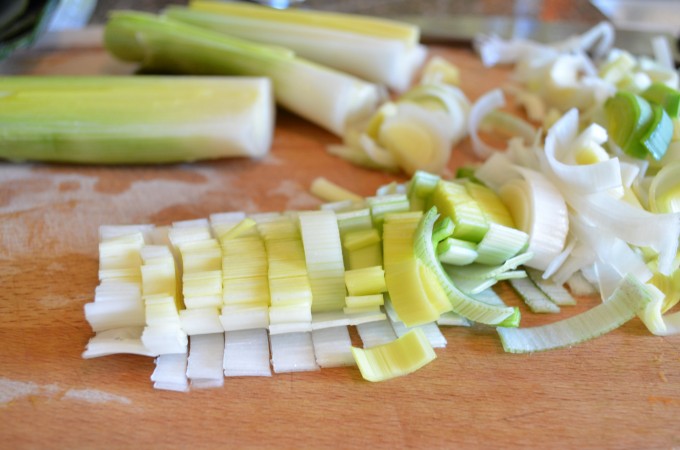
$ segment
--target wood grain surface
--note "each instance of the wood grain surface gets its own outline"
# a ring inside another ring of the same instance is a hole
[[[179,393],[153,390],[149,377],[154,367],[152,358],[124,355],[85,360],[80,355],[92,333],[83,316],[83,305],[91,300],[97,281],[97,229],[100,224],[169,223],[178,220],[200,218],[215,212],[240,210],[258,212],[316,208],[321,203],[307,192],[311,181],[320,174],[363,195],[371,195],[379,185],[403,178],[357,168],[326,154],[325,145],[339,141],[335,137],[285,112],[279,112],[272,153],[260,161],[234,160],[155,167],[104,167],[0,163],[0,448],[554,448],[680,448],[680,336],[663,338],[650,335],[637,318],[610,334],[577,347],[530,355],[506,355],[493,328],[443,328],[449,347],[437,350],[438,359],[414,374],[378,384],[365,382],[355,367],[276,375],[270,378],[227,378],[223,388]],[[96,49],[24,56],[13,61],[16,71],[39,74],[124,73],[129,70]],[[463,88],[471,99],[507,80],[507,71],[483,69],[473,54],[464,49],[432,48],[431,52],[451,59],[463,70]],[[522,326],[530,326],[562,319],[597,304],[598,299],[580,299],[578,306],[564,309],[560,316],[538,316],[524,311]],[[468,141],[456,149],[451,168],[472,160]],[[509,304],[520,304],[511,292],[500,290]]]

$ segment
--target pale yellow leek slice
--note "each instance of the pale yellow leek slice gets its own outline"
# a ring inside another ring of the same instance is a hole
[[[364,379],[374,382],[383,381],[411,373],[419,369],[437,357],[424,332],[417,328],[411,330],[395,341],[367,349],[352,347],[352,353]]]

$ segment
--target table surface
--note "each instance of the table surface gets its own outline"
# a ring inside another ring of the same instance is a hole
[[[260,162],[242,159],[158,167],[104,167],[0,163],[0,414],[0,440],[10,448],[249,447],[313,448],[336,447],[422,448],[469,447],[671,448],[680,446],[680,336],[662,338],[650,335],[637,319],[603,337],[572,348],[530,355],[505,354],[493,328],[442,328],[449,346],[437,350],[437,360],[411,375],[381,383],[364,382],[355,366],[304,373],[276,374],[270,378],[227,378],[223,388],[179,393],[153,390],[149,377],[154,368],[153,359],[125,354],[84,361],[80,356],[92,333],[83,316],[83,305],[92,299],[97,280],[97,227],[102,224],[154,223],[159,225],[225,211],[259,212],[317,208],[321,203],[307,191],[314,177],[323,176],[367,196],[384,183],[405,178],[360,169],[326,154],[324,146],[339,139],[285,112],[279,112],[272,152]],[[98,49],[41,54],[14,60],[23,71],[36,74],[125,73],[131,68],[118,64]],[[484,69],[471,51],[433,46],[429,53],[451,59],[463,70],[462,88],[472,100],[508,79],[504,69]],[[523,315],[522,327],[552,322],[590,308],[598,299],[580,299],[578,306],[563,309],[561,316]],[[473,160],[467,140],[454,153],[451,168]],[[526,311],[509,290],[501,289],[502,297]]]

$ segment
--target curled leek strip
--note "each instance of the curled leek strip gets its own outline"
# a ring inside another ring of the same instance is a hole
[[[513,353],[526,353],[566,347],[571,346],[602,335],[620,326],[640,313],[655,299],[655,295],[651,289],[631,276],[627,276],[620,284],[614,293],[603,303],[577,316],[547,325],[529,328],[505,328],[501,327],[497,329],[505,351]]]

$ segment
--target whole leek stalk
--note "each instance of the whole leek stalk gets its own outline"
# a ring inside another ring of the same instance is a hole
[[[267,76],[272,80],[276,100],[282,106],[308,120],[338,135],[342,135],[348,124],[362,119],[373,112],[381,95],[378,86],[348,75],[296,57],[293,52],[284,48],[258,44],[176,21],[172,19],[143,13],[121,11],[112,15],[105,29],[105,45],[113,55],[123,60],[138,62],[146,69],[157,71],[204,75],[226,75]]]
[[[16,76],[0,78],[0,157],[16,161],[34,160],[58,162],[113,164],[169,163],[228,157],[262,157],[269,151],[273,135],[274,111],[271,83],[265,78],[191,77],[43,77]]]
[[[411,83],[417,70],[425,60],[426,52],[424,47],[419,44],[419,30],[417,26],[387,19],[323,11],[301,10],[279,10],[240,2],[192,1],[189,7],[170,7],[164,13],[171,18],[238,37],[266,44],[281,45],[312,61],[352,74],[369,81],[385,85],[397,91],[405,91]]]

